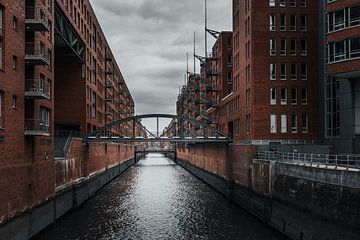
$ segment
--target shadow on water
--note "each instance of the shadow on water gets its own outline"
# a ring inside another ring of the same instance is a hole
[[[209,239],[220,240],[224,239],[259,240],[275,240],[282,239],[267,226],[234,204],[226,200],[223,196],[167,158],[159,154],[149,154],[146,158],[141,160],[133,167],[113,181],[78,209],[68,214],[35,239],[50,240],[101,239],[123,239],[127,240],[150,239]]]

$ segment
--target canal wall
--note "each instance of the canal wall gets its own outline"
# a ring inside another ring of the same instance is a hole
[[[343,171],[331,169],[309,167],[280,163],[261,161],[254,159],[256,147],[252,146],[217,146],[193,145],[185,149],[179,149],[177,163],[199,178],[260,219],[284,234],[293,239],[301,240],[360,239],[360,233],[358,227],[360,223],[358,216],[360,216],[360,173],[353,171]]]
[[[42,200],[40,204],[27,208],[0,224],[0,239],[18,240],[29,239],[37,234],[69,211],[76,208],[82,204],[108,183],[135,163],[134,154],[136,149],[132,146],[123,144],[115,144],[93,143],[86,145],[83,144],[81,139],[73,139],[65,158],[58,159],[54,159],[53,182],[48,184],[52,184],[52,193],[51,197]]]

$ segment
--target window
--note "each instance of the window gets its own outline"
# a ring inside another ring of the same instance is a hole
[[[308,114],[302,114],[302,133],[308,133],[309,123]]]
[[[358,5],[356,6],[350,7],[349,10],[349,26],[351,27],[360,25],[360,5]]]
[[[286,0],[280,0],[280,4],[279,2],[280,7],[286,7]]]
[[[96,118],[96,111],[97,99],[96,92],[93,91],[92,93],[91,102],[92,100],[91,111],[91,116],[92,118]]]
[[[359,58],[360,56],[360,37],[354,37],[349,39],[349,56],[350,60],[352,58]]]
[[[354,37],[340,41],[328,43],[327,48],[327,62],[330,63],[338,62],[343,61],[348,59],[359,58],[360,58],[360,37]]]
[[[270,39],[270,56],[275,56],[276,54],[276,40],[274,39]]]
[[[18,29],[18,20],[14,15],[13,17],[13,21],[12,26],[13,24],[13,29],[16,30]]]
[[[281,39],[280,44],[280,55],[286,55],[286,39]]]
[[[48,69],[51,70],[52,68],[52,53],[50,49],[48,49],[47,54],[47,58],[49,61]]]
[[[16,109],[17,105],[17,96],[15,95],[13,95],[12,100],[12,108],[15,109]]]
[[[290,0],[290,5],[289,3],[290,7],[296,7],[296,0]]]
[[[291,63],[291,80],[297,80],[297,64],[295,63]]]
[[[271,88],[270,91],[270,105],[276,105],[276,88]]]
[[[326,107],[325,105],[326,111],[325,123],[326,127],[326,137],[330,138],[331,137],[338,137],[340,134],[340,111],[339,90],[339,82],[336,78],[332,77],[328,77],[326,81],[325,88],[325,101]]]
[[[308,65],[306,64],[302,64],[301,67],[301,80],[307,80],[308,78]]]
[[[40,123],[40,131],[43,132],[49,132],[50,124],[50,113],[49,109],[48,109],[44,107],[40,107],[40,118],[41,116]]]
[[[300,30],[302,31],[306,31],[307,29],[307,15],[303,14],[301,14],[301,21]]]
[[[15,69],[17,69],[17,57],[15,56],[13,56],[12,64],[12,68]]]
[[[302,105],[307,105],[308,103],[308,88],[303,88],[301,92],[301,96],[302,102],[301,100]]]
[[[97,78],[97,63],[95,58],[93,56],[92,67],[92,83],[95,84],[96,84]]]
[[[4,128],[4,105],[3,107],[4,103],[4,94],[1,90],[0,92],[0,129]]]
[[[275,7],[276,3],[275,5],[275,0],[269,0],[269,6],[271,7]]]
[[[280,14],[280,31],[286,31],[286,14]]]
[[[281,105],[287,105],[287,90],[286,88],[282,88],[281,91],[281,97],[280,101]]]
[[[305,39],[301,39],[301,55],[303,56],[307,56],[307,40]]]
[[[297,91],[297,87],[296,89],[295,87],[291,89],[291,105],[297,105],[297,100],[298,96],[296,95],[298,95]]]
[[[296,14],[291,14],[290,17],[290,31],[296,31]]]
[[[306,7],[307,3],[307,1],[305,0],[300,0],[300,7]]]
[[[291,120],[291,133],[296,133],[298,132],[297,125],[297,115],[296,113],[292,113]]]
[[[286,63],[281,63],[281,72],[280,79],[282,80],[286,80],[287,76],[285,75],[287,75],[286,70],[287,66],[286,68]]]
[[[51,79],[48,79],[47,84],[47,92],[46,92],[50,97],[52,90],[52,86]]]
[[[246,116],[246,131],[247,133],[251,133],[251,115],[250,114]]]
[[[295,56],[296,56],[297,52],[296,41],[296,39],[291,39],[290,44],[290,55]]]
[[[283,114],[281,116],[281,133],[287,133],[287,115]]]
[[[3,39],[0,38],[0,69],[3,69],[3,59],[4,55],[3,48]]]
[[[276,64],[272,63],[271,65],[270,63],[270,80],[276,80]]]
[[[2,5],[0,5],[0,36],[3,36],[4,33],[3,28],[4,30],[3,23],[4,25],[3,21],[4,9]]]
[[[271,114],[270,119],[270,132],[274,134],[275,133],[277,133],[277,127],[276,120],[276,116],[275,114]]]
[[[276,29],[276,21],[275,16],[277,15],[273,14],[270,14],[270,24],[269,28],[270,26],[270,31],[275,31]]]

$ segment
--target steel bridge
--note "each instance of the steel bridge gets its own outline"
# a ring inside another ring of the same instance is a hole
[[[87,135],[83,140],[85,143],[94,142],[113,142],[136,143],[194,143],[220,143],[227,144],[233,140],[217,129],[211,127],[208,123],[199,121],[185,116],[172,115],[168,114],[148,114],[146,115],[140,115],[134,116],[110,123],[99,129]],[[152,119],[156,121],[157,131],[154,133],[148,130],[141,122],[145,119]],[[170,124],[161,132],[159,128],[159,124],[161,119],[170,120]],[[123,132],[120,130],[131,127],[131,131]]]

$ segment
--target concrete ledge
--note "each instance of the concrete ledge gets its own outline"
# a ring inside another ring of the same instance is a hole
[[[304,213],[289,206],[264,195],[261,195],[249,189],[237,184],[233,184],[222,178],[214,174],[208,172],[191,164],[187,160],[177,159],[176,162],[185,169],[226,196],[230,200],[242,207],[249,212],[281,233],[292,239],[299,240],[349,240],[360,239],[360,232],[354,232],[353,230],[340,227],[311,215],[308,213]]]
[[[335,169],[327,168],[322,168],[307,166],[282,163],[276,162],[276,174],[302,178],[308,180],[329,184],[353,188],[360,188],[360,171],[347,171]]]
[[[54,222],[54,220],[59,218],[71,210],[77,208],[106,185],[130,167],[135,164],[134,159],[131,159],[104,171],[76,184],[70,185],[69,187],[62,190],[57,193],[55,198],[35,207],[27,212],[17,217],[16,217],[0,227],[0,239],[15,240],[22,240],[32,238]]]

